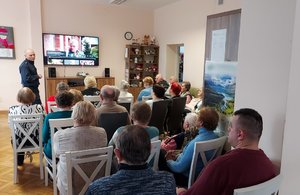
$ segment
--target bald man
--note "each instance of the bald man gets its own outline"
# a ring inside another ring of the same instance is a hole
[[[39,79],[43,78],[41,77],[43,76],[39,74],[38,75],[37,70],[34,64],[35,57],[35,53],[33,49],[27,49],[25,52],[25,59],[19,67],[19,71],[21,75],[21,82],[23,86],[23,87],[27,87],[31,89],[34,93],[36,97],[34,102],[32,103],[35,104],[41,104],[41,103],[38,86],[39,86]]]

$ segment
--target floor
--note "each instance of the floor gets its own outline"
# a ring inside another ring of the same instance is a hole
[[[40,180],[39,171],[39,154],[33,154],[33,161],[31,164],[29,158],[26,158],[23,166],[18,167],[19,181],[18,185],[13,183],[13,160],[12,147],[10,141],[10,130],[8,127],[7,112],[2,112],[1,110],[0,115],[0,195],[4,194],[9,195],[30,195],[42,195],[53,194],[52,183],[49,183],[49,186],[47,188],[44,184],[44,180]]]

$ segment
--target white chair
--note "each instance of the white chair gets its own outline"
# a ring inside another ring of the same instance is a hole
[[[94,95],[92,96],[83,96],[84,101],[87,101],[92,103],[95,107],[99,107],[101,104],[100,100],[100,96],[98,95]]]
[[[150,95],[148,96],[142,96],[142,101],[145,101],[153,99],[152,98],[152,96]]]
[[[205,141],[197,142],[195,143],[193,156],[190,169],[188,185],[188,187],[189,189],[194,182],[195,180],[197,161],[201,159],[203,163],[204,167],[211,161],[217,157],[220,156],[224,145],[227,139],[227,137],[225,136],[219,138]],[[205,152],[207,152],[208,151],[212,151],[212,154],[210,159],[207,159]],[[199,158],[199,153],[200,155],[201,158]]]
[[[118,100],[118,104],[126,108],[128,112],[129,114],[130,112],[130,110],[133,103],[133,97],[119,97]]]
[[[73,183],[74,175],[75,171],[85,182],[81,190],[78,194],[81,195],[85,194],[86,191],[91,183],[96,179],[98,179],[96,177],[100,172],[103,168],[105,165],[105,175],[103,176],[108,176],[110,175],[112,159],[113,148],[114,147],[110,146],[109,147],[99,148],[86,150],[76,151],[65,152],[66,157],[67,169],[67,183],[68,187],[67,194],[70,195],[74,194],[73,190],[73,186],[77,186],[77,184]],[[84,163],[90,163],[95,162],[99,164],[91,169],[92,173],[88,176],[84,171],[84,166],[86,167],[88,166],[91,167],[90,164],[85,165],[87,164]]]
[[[55,112],[59,110],[55,101],[47,101],[48,111],[48,113]]]
[[[153,162],[152,169],[153,167],[153,170],[157,171],[158,169],[158,163],[160,151],[161,141],[159,140],[155,141],[152,141],[151,144],[151,152],[148,158],[147,163]]]
[[[279,188],[282,180],[282,176],[280,174],[275,177],[265,182],[255,185],[248,187],[236,189],[234,191],[234,195],[273,195],[278,194]]]
[[[37,150],[39,151],[40,163],[40,178],[43,179],[44,177],[42,158],[43,147],[42,144],[42,134],[43,118],[43,114],[26,114],[22,115],[10,115],[9,118],[9,126],[10,126],[13,145],[14,165],[14,183],[18,183],[19,180],[17,172],[17,156],[19,152],[35,151]],[[31,137],[36,130],[37,129],[39,133],[39,143],[36,143]],[[20,133],[18,134],[24,136],[22,139],[21,143],[17,146],[16,139],[16,132]]]
[[[74,126],[73,125],[73,121],[75,121],[71,118],[64,118],[60,119],[49,119],[49,123],[51,132],[52,148],[52,159],[47,158],[45,154],[45,186],[48,186],[48,174],[50,175],[53,180],[53,190],[55,195],[57,194],[57,173],[56,175],[57,169],[56,171],[57,167],[56,157],[53,146],[53,142],[54,134],[56,131],[62,130],[65,128]],[[51,169],[52,167],[52,171]]]

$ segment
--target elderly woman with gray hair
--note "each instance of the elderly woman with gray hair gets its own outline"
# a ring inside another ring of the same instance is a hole
[[[94,76],[86,76],[84,80],[85,89],[82,91],[80,92],[84,95],[90,96],[94,95],[98,95],[100,94],[100,90],[97,88],[97,84],[96,80]]]
[[[79,101],[75,106],[72,113],[72,117],[74,120],[74,127],[69,128],[62,131],[57,131],[54,136],[53,145],[55,153],[59,156],[59,160],[57,170],[58,179],[57,181],[57,185],[61,194],[66,194],[67,190],[67,184],[66,163],[65,152],[68,151],[86,150],[89,149],[105,147],[107,144],[107,136],[105,131],[103,128],[92,126],[91,125],[94,121],[96,116],[94,106],[89,102],[83,101]],[[76,175],[74,181],[76,184],[73,190],[75,194],[79,193],[82,187],[80,181],[80,179],[76,180]],[[88,166],[83,169],[88,169]]]
[[[122,80],[120,86],[120,93],[119,97],[123,98],[124,97],[133,97],[133,96],[132,94],[128,92],[129,86],[130,86],[128,82],[124,80]]]

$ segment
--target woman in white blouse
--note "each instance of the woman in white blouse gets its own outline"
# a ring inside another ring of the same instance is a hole
[[[23,88],[19,90],[17,96],[17,101],[21,104],[9,107],[9,115],[13,115],[32,114],[37,114],[44,113],[44,110],[41,104],[31,104],[33,103],[35,99],[35,95],[30,88],[26,87],[23,87]],[[17,146],[21,143],[24,136],[16,127],[15,132],[16,140],[16,144]],[[24,152],[19,152],[17,158],[18,166],[19,166],[23,165],[24,161]],[[38,145],[39,135],[38,126],[33,132],[33,136],[32,138]],[[26,129],[28,130],[31,128],[32,124],[26,124]],[[30,142],[23,145],[25,146],[28,144],[31,146]]]

